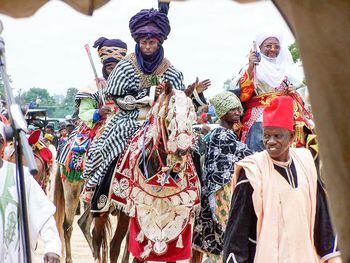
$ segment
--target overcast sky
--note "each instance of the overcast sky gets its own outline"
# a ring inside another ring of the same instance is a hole
[[[66,90],[71,87],[79,88],[91,83],[94,77],[83,45],[88,43],[91,47],[96,39],[102,36],[109,38],[120,38],[128,44],[129,52],[133,52],[135,44],[130,35],[128,24],[130,18],[141,9],[146,8],[157,7],[157,0],[111,0],[108,4],[95,11],[93,16],[89,17],[81,14],[60,1],[50,1],[32,17],[23,19],[14,19],[0,14],[4,27],[2,35],[6,44],[6,54],[8,71],[13,81],[13,87],[17,90],[27,90],[32,87],[46,88],[51,95],[58,94],[65,94]],[[188,0],[171,2],[169,17],[172,31],[164,44],[165,55],[175,67],[182,71],[185,77],[185,85],[193,82],[197,76],[201,79],[209,78],[213,81],[211,88],[206,92],[208,97],[221,91],[224,81],[237,73],[246,60],[246,55],[249,51],[256,32],[264,25],[278,25],[284,33],[284,39],[286,44],[294,43],[294,39],[284,21],[276,9],[270,1],[263,1],[251,4],[239,4],[231,0]],[[93,58],[99,74],[101,71],[101,65],[96,50],[92,49]]]

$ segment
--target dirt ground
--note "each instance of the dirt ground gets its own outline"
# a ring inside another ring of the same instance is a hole
[[[72,238],[71,243],[72,254],[73,259],[73,263],[94,263],[91,251],[77,223],[79,216],[76,216],[74,221]],[[39,263],[43,262],[43,244],[40,239],[38,245],[37,250],[36,250],[32,259],[32,262]],[[113,230],[115,226],[116,217],[112,217],[111,219]],[[121,251],[124,251],[125,241],[122,245]],[[121,254],[118,262],[121,262]],[[61,263],[66,262],[62,258]],[[183,263],[185,263],[189,261],[181,261]],[[132,255],[130,258],[132,259]]]

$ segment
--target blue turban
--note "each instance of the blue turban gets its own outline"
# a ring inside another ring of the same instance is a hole
[[[169,34],[171,30],[169,21],[167,15],[158,11],[152,8],[150,9],[144,9],[139,12],[130,19],[129,24],[130,31],[132,36],[136,42],[142,37],[146,36],[159,38],[161,43],[166,39]]]

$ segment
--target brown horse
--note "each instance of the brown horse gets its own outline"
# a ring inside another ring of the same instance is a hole
[[[56,174],[55,178],[54,203],[56,207],[55,219],[62,243],[65,244],[62,248],[66,251],[62,254],[64,254],[66,259],[65,262],[70,263],[72,262],[71,239],[73,228],[73,223],[79,203],[80,199],[79,199],[84,180],[71,181],[64,177],[62,170],[62,165],[58,165]],[[88,243],[91,250],[93,251],[92,238],[90,229],[92,218],[89,213],[84,213],[78,222],[83,221],[79,225]],[[84,208],[88,209],[87,207]]]
[[[46,191],[50,175],[50,170],[52,166],[52,161],[47,161],[41,156],[40,151],[38,148],[34,147],[33,152],[35,161],[38,169],[38,173],[34,176],[33,175],[34,178],[38,183],[44,191],[46,194]],[[10,162],[15,163],[15,150],[14,143],[12,142],[8,142],[5,147],[4,150],[4,159]],[[27,163],[25,159],[23,159],[23,165],[27,167]]]
[[[146,128],[147,124],[140,128],[131,139],[126,149],[119,159],[116,166],[111,184],[112,194],[112,198],[115,197],[115,187],[118,183],[119,179],[115,176],[124,172],[121,163],[125,163],[125,160],[131,161],[130,154],[135,151],[130,149],[135,146],[135,142],[142,139],[140,136],[153,136],[154,141],[148,143],[145,152],[150,153],[144,158],[145,164],[134,165],[136,171],[140,171],[143,175],[129,178],[130,184],[141,186],[150,187],[144,185],[147,176],[142,176],[147,174],[151,177],[162,172],[165,168],[170,166],[168,175],[172,175],[170,180],[177,174],[185,174],[185,166],[187,170],[190,162],[190,150],[193,142],[187,138],[192,138],[192,126],[195,114],[192,103],[186,105],[187,100],[181,92],[172,90],[171,85],[167,82],[165,92],[158,100],[159,104],[151,109],[154,118],[150,129]],[[117,228],[113,238],[110,244],[110,262],[117,262],[120,250],[121,243],[128,231],[129,221],[129,217],[120,211]],[[172,143],[185,134],[189,137],[184,136],[187,140],[186,146],[178,147]],[[99,224],[99,228],[103,228],[103,222],[107,216],[105,214],[95,220],[95,229]],[[190,177],[194,180],[192,185],[196,185],[197,179],[193,169],[191,175],[186,173],[186,181]],[[125,210],[130,216],[130,211],[127,211],[126,205],[112,201],[121,210]],[[192,85],[187,89],[185,94],[191,95],[196,85]],[[128,262],[125,253],[122,262]],[[183,114],[186,106],[187,106],[186,119]],[[135,257],[133,262],[143,262]],[[127,200],[127,197],[124,202],[133,202],[136,200]],[[173,244],[178,236],[174,236],[172,240]],[[163,190],[163,186],[159,187],[160,194]],[[176,190],[169,190],[174,191],[173,195],[177,195]],[[143,128],[147,130],[143,134]],[[139,155],[139,161],[143,158]],[[136,239],[133,235],[131,238]],[[165,242],[170,242],[170,239]],[[152,135],[145,135],[152,133]]]

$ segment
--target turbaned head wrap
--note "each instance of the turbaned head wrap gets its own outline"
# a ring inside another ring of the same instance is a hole
[[[275,58],[268,57],[261,53],[261,60],[256,68],[256,75],[258,80],[268,85],[273,88],[279,87],[284,79],[288,76],[295,75],[295,71],[291,54],[288,49],[287,45],[283,41],[283,35],[281,31],[274,27],[270,26],[261,30],[256,36],[255,40],[258,46],[258,51],[260,51],[260,47],[263,42],[267,39],[271,37],[275,38],[279,41],[280,49],[279,55]]]
[[[169,20],[166,14],[160,12],[155,9],[151,8],[152,9],[144,9],[139,12],[130,19],[129,24],[130,31],[133,38],[137,42],[143,37],[155,37],[159,39],[161,43],[166,40],[171,30]]]
[[[104,37],[100,37],[100,38],[96,40],[93,47],[98,49],[98,53],[101,59],[101,63],[103,64],[102,72],[103,76],[106,80],[108,78],[108,74],[105,68],[106,64],[114,62],[117,63],[125,57],[127,53],[127,44],[122,41],[123,40],[115,39],[108,39]]]
[[[96,40],[93,46],[94,48],[98,48],[98,55],[99,55],[101,59],[101,63],[104,65],[108,63],[115,62],[117,63],[125,57],[127,52],[127,44],[122,41],[123,40],[115,39],[108,39],[104,37],[100,37],[100,38]]]
[[[212,106],[213,104],[215,111],[215,112],[218,118],[220,118],[223,116],[232,109],[236,108],[240,108],[241,112],[241,114],[243,113],[243,109],[240,101],[238,97],[233,93],[228,91],[224,91],[216,95],[212,98],[209,100]]]

